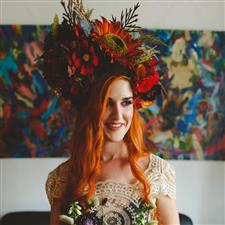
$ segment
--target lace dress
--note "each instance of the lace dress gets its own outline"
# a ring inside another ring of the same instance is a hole
[[[143,204],[143,200],[141,194],[141,186],[139,182],[132,184],[128,184],[122,183],[112,180],[106,180],[104,181],[100,181],[96,183],[96,187],[95,196],[99,198],[100,204],[97,209],[97,217],[101,218],[104,217],[104,221],[109,225],[130,225],[135,224],[135,220],[136,216],[141,204]],[[175,171],[172,165],[166,161],[153,154],[149,154],[149,163],[145,173],[151,185],[151,193],[149,197],[154,207],[156,207],[156,200],[162,195],[166,195],[175,199],[176,197]],[[69,165],[68,167],[68,161],[59,166],[49,174],[46,184],[46,191],[50,204],[52,204],[54,198],[60,198],[63,194],[65,189],[66,183],[66,177],[68,173]],[[151,217],[151,215],[147,215],[145,216]]]

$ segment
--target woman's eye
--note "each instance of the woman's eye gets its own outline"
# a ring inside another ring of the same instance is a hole
[[[125,100],[127,101],[123,101],[122,104],[124,106],[128,106],[132,104],[134,102],[131,100]]]
[[[113,102],[110,98],[108,101],[108,106],[112,106],[113,104]]]

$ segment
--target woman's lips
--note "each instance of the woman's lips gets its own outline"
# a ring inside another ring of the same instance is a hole
[[[107,128],[113,131],[116,131],[121,129],[125,124],[123,123],[106,123]]]

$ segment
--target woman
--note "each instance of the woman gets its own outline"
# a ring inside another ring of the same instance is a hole
[[[77,111],[74,133],[72,138],[71,153],[69,160],[62,164],[49,174],[46,185],[46,189],[51,206],[51,224],[56,225],[60,224],[59,218],[65,222],[78,224],[114,224],[129,225],[133,224],[146,225],[156,222],[164,224],[179,224],[178,215],[175,200],[175,175],[174,170],[167,162],[152,154],[145,148],[141,121],[137,109],[142,106],[151,104],[157,94],[160,87],[158,75],[154,68],[155,62],[155,57],[147,54],[141,50],[139,41],[132,38],[121,22],[105,20],[92,22],[92,28],[86,33],[87,24],[82,28],[83,21],[87,22],[88,18],[82,20],[79,12],[79,21],[72,24],[73,20],[68,13],[62,25],[58,25],[57,30],[47,37],[44,58],[45,62],[44,75],[51,86],[65,98],[70,100],[76,107]],[[71,220],[64,216],[59,214],[68,214]],[[138,6],[137,4],[133,10],[133,16]],[[71,11],[70,4],[66,13]],[[83,7],[75,7],[80,10]]]

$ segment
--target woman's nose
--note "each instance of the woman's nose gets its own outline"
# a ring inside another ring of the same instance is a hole
[[[112,111],[112,115],[114,119],[118,119],[117,120],[122,118],[122,110],[120,105],[118,104],[114,104]]]

